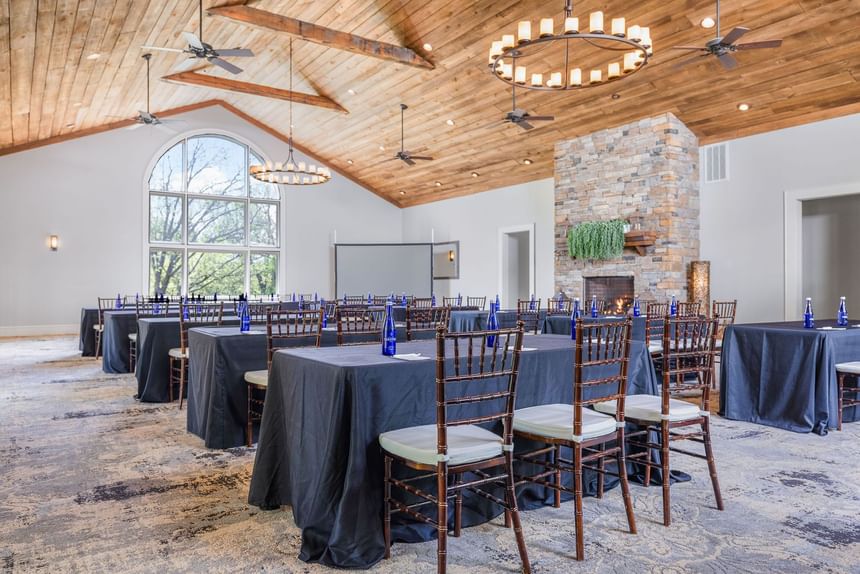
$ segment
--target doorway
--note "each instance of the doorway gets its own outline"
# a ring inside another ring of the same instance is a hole
[[[499,289],[503,309],[516,309],[518,299],[528,299],[534,291],[534,224],[523,226],[519,226],[500,229],[499,241],[500,265],[499,263],[500,274]]]

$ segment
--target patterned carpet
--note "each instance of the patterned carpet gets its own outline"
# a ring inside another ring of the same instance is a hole
[[[0,570],[4,572],[321,572],[328,569],[296,559],[300,537],[289,510],[262,512],[245,504],[254,450],[210,451],[184,429],[184,415],[173,405],[137,404],[132,398],[135,387],[132,375],[105,375],[96,360],[79,358],[73,338],[0,340]],[[714,418],[715,449],[727,511],[715,511],[704,461],[679,457],[675,466],[692,474],[693,481],[673,486],[673,526],[662,527],[660,488],[632,487],[640,534],[626,534],[620,491],[611,491],[604,500],[588,499],[584,503],[586,562],[573,562],[573,504],[523,513],[523,525],[535,573],[576,572],[626,573],[669,572],[860,572],[860,423],[822,438]],[[518,561],[512,534],[497,522],[465,530],[462,539],[449,539],[449,572],[475,574],[518,571]],[[435,572],[435,543],[394,545],[393,558],[374,567],[372,572],[405,574]]]

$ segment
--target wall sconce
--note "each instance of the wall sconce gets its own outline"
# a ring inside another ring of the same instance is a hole
[[[454,262],[455,258],[455,254],[454,250],[449,250],[448,253],[448,258],[449,262]]]
[[[57,251],[58,249],[59,243],[59,239],[57,235],[51,235],[50,234],[48,243],[51,251]]]

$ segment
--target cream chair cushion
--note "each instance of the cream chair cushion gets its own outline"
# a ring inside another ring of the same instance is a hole
[[[849,362],[836,364],[836,372],[842,372],[851,374],[860,375],[860,361],[855,361],[853,362]]]
[[[93,327],[94,330],[98,331],[102,331],[103,329],[103,325],[98,324],[94,324]]]
[[[455,465],[488,459],[501,455],[503,448],[502,437],[475,425],[450,426],[447,431],[448,443],[448,464]],[[440,460],[437,451],[437,426],[433,424],[400,429],[383,433],[379,437],[380,444],[384,450],[400,457],[420,464],[435,465]]]
[[[266,387],[268,382],[268,370],[258,370],[256,371],[251,371],[245,372],[244,376],[245,382],[253,384],[257,386]]]
[[[607,435],[616,432],[616,422],[615,417],[586,408],[582,409],[582,434],[578,436],[574,435],[573,421],[574,413],[573,405],[567,404],[549,404],[515,410],[513,426],[514,430],[536,435],[579,442],[595,437]]]
[[[625,418],[656,422],[661,421],[661,397],[653,395],[630,395],[625,398]],[[674,422],[692,419],[700,417],[699,406],[688,402],[674,399],[670,399],[668,421]],[[614,414],[616,406],[614,400],[595,404],[595,409],[601,412]]]
[[[136,341],[137,341],[138,337],[137,333],[129,333],[128,336],[129,340]]]
[[[187,359],[189,354],[189,350],[187,348],[184,353],[180,348],[173,348],[169,350],[169,356],[178,359]]]
[[[658,353],[662,352],[663,347],[661,342],[655,341],[651,342],[649,342],[648,346],[648,350],[650,354]]]

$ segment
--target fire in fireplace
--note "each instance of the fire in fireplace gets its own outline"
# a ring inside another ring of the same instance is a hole
[[[584,277],[584,304],[587,310],[593,295],[599,300],[604,302],[604,314],[626,314],[632,305],[634,298],[634,276],[602,276],[598,277]]]

